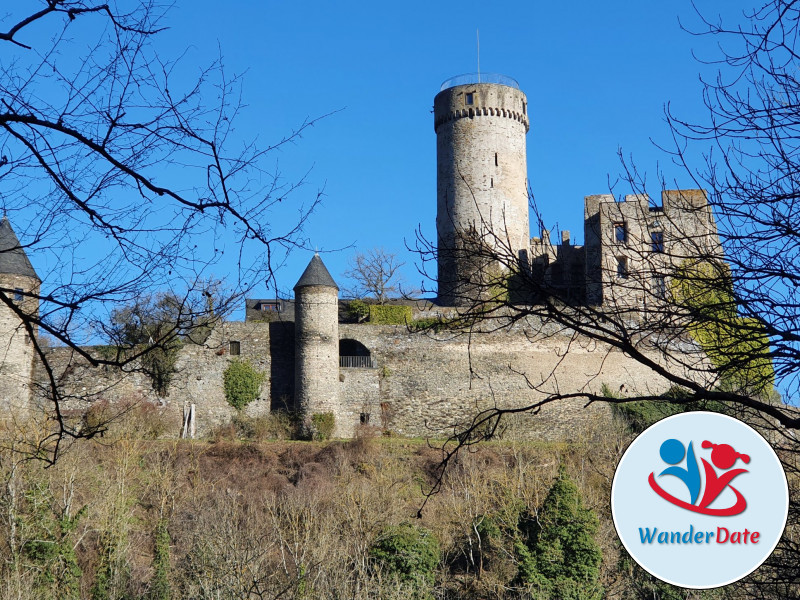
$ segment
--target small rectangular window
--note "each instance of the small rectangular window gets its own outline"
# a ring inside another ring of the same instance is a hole
[[[229,344],[229,349],[230,355],[231,355],[235,356],[240,355],[241,347],[240,342],[238,341],[230,341]]]
[[[360,423],[366,425],[370,424],[370,413],[360,413]]]
[[[18,302],[22,301],[24,297],[23,294],[24,290],[21,288],[15,288],[14,293],[14,301]]]
[[[658,253],[664,252],[664,239],[662,231],[653,231],[651,233],[652,251]]]
[[[614,239],[616,243],[625,243],[627,240],[627,235],[626,224],[623,222],[617,222],[613,224],[614,232]]]
[[[467,105],[473,105],[474,103],[474,94],[472,93],[467,93],[465,97],[465,101]]]
[[[280,312],[280,304],[276,302],[262,302],[259,306],[260,310],[264,312]]]
[[[617,277],[625,280],[628,276],[628,262],[626,257],[617,257]]]

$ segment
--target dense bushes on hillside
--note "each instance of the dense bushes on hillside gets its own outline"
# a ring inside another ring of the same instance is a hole
[[[39,430],[34,422],[0,431],[0,597],[27,600],[43,598],[212,599],[285,598],[308,599],[436,598],[595,598],[601,585],[609,598],[668,598],[674,588],[652,585],[640,571],[631,570],[620,553],[608,512],[609,487],[616,459],[630,437],[623,430],[589,433],[577,444],[492,443],[458,457],[447,473],[440,493],[430,499],[420,520],[414,518],[436,473],[441,454],[423,441],[365,437],[346,442],[243,442],[218,434],[216,442],[144,440],[135,433],[143,418],[133,408],[98,441],[80,443],[67,450],[55,466],[46,470],[27,453]],[[703,598],[699,592],[682,591],[681,598]]]

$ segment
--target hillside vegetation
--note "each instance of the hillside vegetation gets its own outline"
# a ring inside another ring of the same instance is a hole
[[[673,589],[635,568],[620,549],[609,514],[609,495],[614,465],[632,436],[623,424],[611,431],[588,431],[580,442],[569,445],[501,440],[461,454],[445,475],[441,490],[426,503],[420,519],[416,516],[435,477],[441,454],[433,442],[377,437],[367,428],[354,441],[306,442],[234,439],[233,429],[220,430],[213,439],[197,441],[147,439],[164,430],[159,411],[135,406],[103,436],[73,445],[53,468],[45,468],[31,457],[37,422],[6,426],[0,434],[0,519],[0,597],[21,600],[60,598],[122,599],[381,598],[643,598],[742,598],[740,588],[705,593]],[[253,425],[249,431],[270,431]]]

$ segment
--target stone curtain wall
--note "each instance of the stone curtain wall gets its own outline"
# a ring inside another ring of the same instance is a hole
[[[65,398],[64,408],[68,411],[79,412],[84,411],[97,401],[122,402],[148,401],[163,406],[165,410],[181,414],[184,402],[194,402],[197,406],[198,435],[205,435],[215,426],[230,421],[237,412],[226,402],[223,384],[223,373],[231,360],[249,360],[258,369],[267,374],[267,378],[262,386],[260,398],[246,407],[245,413],[253,416],[269,414],[273,397],[275,402],[290,401],[293,387],[294,367],[293,335],[287,335],[286,329],[294,326],[290,323],[253,323],[231,322],[218,325],[204,346],[188,345],[181,349],[176,365],[176,369],[166,397],[160,398],[152,388],[150,379],[144,374],[136,371],[134,364],[128,372],[100,367],[92,367],[72,350],[67,348],[53,348],[48,353],[48,360],[59,382]],[[41,365],[37,365],[35,372],[38,400],[46,409],[48,405],[46,377]],[[240,356],[230,356],[230,341],[240,341]]]
[[[388,429],[402,435],[426,437],[453,433],[454,429],[465,425],[478,410],[494,406],[505,407],[523,406],[543,399],[545,394],[530,389],[522,376],[511,370],[525,373],[532,382],[540,383],[545,379],[544,390],[568,392],[583,390],[598,392],[603,382],[616,391],[623,385],[628,391],[665,391],[669,386],[646,369],[618,352],[592,344],[582,346],[566,337],[556,335],[538,343],[530,341],[522,329],[473,337],[470,349],[465,337],[453,338],[445,334],[425,335],[409,333],[404,327],[341,325],[341,335],[359,341],[369,348],[378,364],[370,395],[342,394],[344,417],[366,411],[364,398],[375,398],[374,381],[378,380],[377,401],[369,401],[370,424],[381,424],[382,415],[389,415]],[[610,423],[610,407],[602,403],[583,409],[583,401],[558,401],[544,407],[539,414],[515,418],[527,432],[527,437],[544,440],[567,440],[580,435],[589,424]],[[343,370],[343,391],[349,392],[358,386],[348,384],[350,374]],[[470,378],[470,354],[474,376]]]
[[[426,437],[451,434],[455,427],[464,426],[479,409],[493,406],[510,407],[528,404],[543,398],[544,393],[530,390],[523,377],[511,371],[520,371],[546,390],[576,391],[583,390],[599,391],[603,382],[616,392],[623,384],[629,393],[665,391],[667,384],[619,352],[591,344],[582,344],[558,333],[539,341],[530,341],[519,326],[512,331],[474,336],[469,349],[466,338],[442,334],[430,335],[408,332],[405,327],[341,324],[339,336],[364,343],[376,361],[377,368],[335,368],[338,403],[327,406],[336,414],[338,435],[351,437],[365,414],[371,426],[383,426],[400,435]],[[104,399],[112,401],[145,399],[180,413],[184,401],[197,403],[198,434],[206,434],[216,425],[229,421],[236,413],[225,400],[221,376],[230,360],[248,359],[267,376],[259,399],[247,407],[247,414],[262,415],[285,405],[290,396],[294,369],[293,336],[286,331],[287,323],[225,323],[215,330],[206,346],[186,346],[181,352],[175,376],[167,398],[157,398],[146,376],[139,373],[122,374],[81,364],[64,349],[51,350],[51,358],[67,392],[95,401]],[[580,436],[587,425],[610,422],[610,407],[602,403],[584,409],[582,401],[560,402],[545,406],[539,414],[516,418],[530,439],[565,440]],[[239,341],[241,356],[230,357],[230,341]],[[74,400],[69,407],[84,411],[88,403]],[[470,379],[469,356],[475,376]]]

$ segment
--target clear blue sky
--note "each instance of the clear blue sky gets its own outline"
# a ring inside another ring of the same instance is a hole
[[[678,24],[699,25],[689,0],[670,2],[509,2],[497,4],[468,0],[458,3],[408,1],[401,3],[339,1],[222,3],[210,0],[176,1],[157,44],[165,59],[186,53],[182,60],[188,81],[199,66],[222,55],[228,73],[244,73],[243,100],[247,106],[238,121],[238,132],[269,145],[306,120],[339,110],[306,131],[300,141],[275,153],[275,163],[289,182],[310,170],[305,188],[296,192],[296,199],[312,198],[317,189],[325,188],[324,202],[306,229],[341,288],[350,284],[343,275],[352,254],[380,245],[405,259],[405,278],[411,286],[420,286],[416,256],[405,249],[419,227],[427,239],[435,239],[436,161],[432,111],[433,99],[444,79],[476,70],[476,29],[480,29],[481,71],[503,73],[516,79],[528,97],[531,128],[528,137],[528,177],[547,226],[570,230],[575,243],[583,243],[583,197],[589,194],[630,192],[623,182],[609,189],[621,170],[616,151],[620,149],[648,173],[648,188],[654,195],[660,192],[655,170],[660,166],[671,186],[694,187],[693,180],[650,142],[670,143],[664,116],[665,103],[671,102],[674,111],[692,121],[704,118],[699,73],[712,74],[715,68],[697,62],[691,52],[715,58],[714,40],[688,35]],[[311,257],[311,252],[295,252],[279,273],[279,286],[288,293]],[[718,2],[699,0],[697,6],[709,16],[719,13]],[[215,266],[215,274],[224,276],[235,269],[233,251],[229,263]],[[262,284],[252,295],[270,295]],[[731,15],[741,12],[728,6]]]
[[[669,182],[692,188],[693,181],[650,142],[670,142],[663,114],[665,102],[687,118],[703,118],[699,72],[714,72],[696,61],[691,52],[714,57],[712,40],[689,35],[679,27],[679,19],[690,27],[699,24],[690,2],[516,2],[493,5],[482,2],[243,2],[222,10],[218,1],[179,2],[170,19],[169,44],[176,50],[192,45],[188,59],[201,61],[215,56],[220,46],[228,70],[245,71],[244,100],[249,106],[240,124],[265,140],[277,139],[307,118],[342,109],[309,130],[295,146],[279,153],[281,168],[289,179],[312,167],[306,194],[325,186],[326,199],[307,229],[312,243],[324,251],[354,245],[354,249],[322,255],[335,279],[347,286],[343,274],[354,251],[379,246],[400,254],[407,263],[405,275],[409,283],[419,285],[415,255],[405,250],[404,240],[413,242],[416,227],[435,240],[436,183],[435,142],[431,111],[434,97],[444,79],[476,69],[476,29],[480,29],[482,71],[503,73],[516,79],[529,98],[528,170],[532,188],[548,225],[571,230],[574,241],[583,241],[583,196],[607,192],[620,171],[617,149],[631,155],[648,173],[653,194],[660,192],[655,168],[662,167]],[[311,254],[296,253],[281,274],[280,286],[291,289]],[[699,2],[698,7],[717,15],[717,2]],[[615,194],[630,192],[624,183],[613,188]]]

